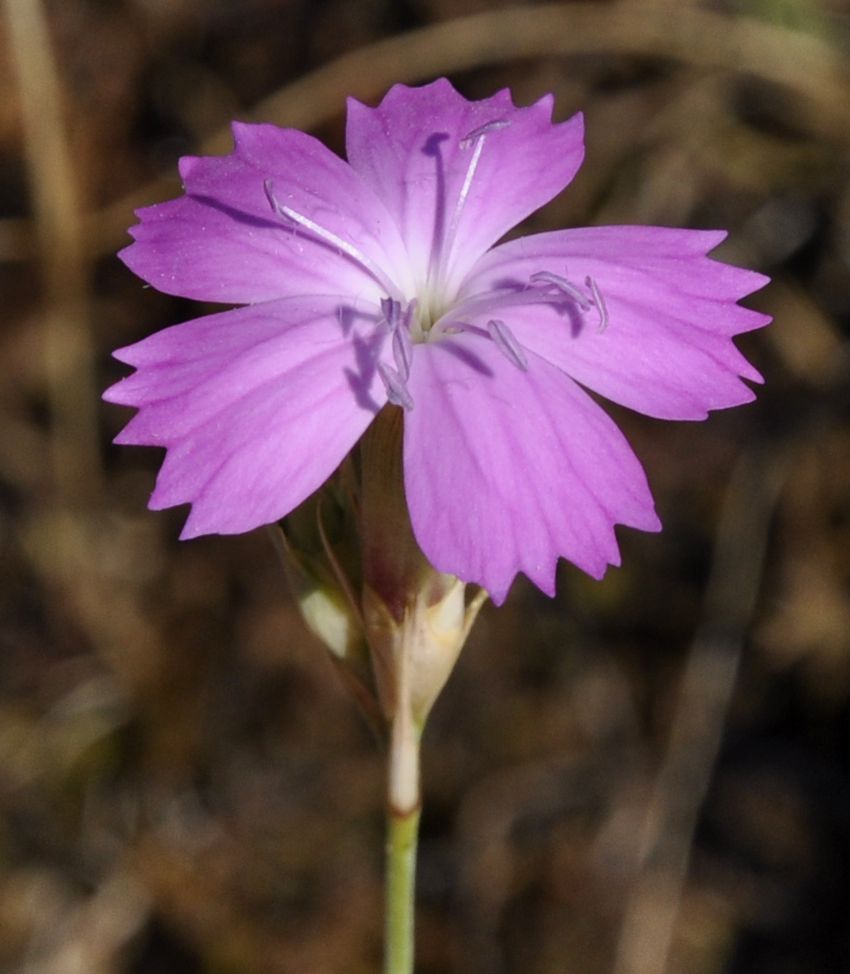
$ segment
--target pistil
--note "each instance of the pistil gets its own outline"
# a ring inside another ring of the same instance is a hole
[[[510,121],[502,119],[494,119],[474,129],[458,141],[459,149],[464,150],[473,147],[472,155],[468,165],[460,191],[456,200],[450,223],[442,239],[438,243],[438,251],[432,254],[432,265],[429,280],[434,293],[440,294],[445,285],[456,241],[456,236],[462,214],[469,196],[473,180],[477,170],[486,138],[491,132],[510,126]]]
[[[399,290],[375,262],[355,246],[301,213],[279,202],[274,193],[274,185],[272,179],[266,179],[263,184],[266,197],[273,212],[291,225],[301,226],[327,245],[346,255],[379,284],[382,290],[391,295],[400,294]]]

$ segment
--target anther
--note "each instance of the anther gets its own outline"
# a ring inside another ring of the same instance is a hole
[[[380,304],[382,315],[385,322],[389,327],[393,332],[398,326],[401,315],[401,303],[393,298],[388,297],[381,299]]]
[[[565,278],[547,271],[542,271],[534,274],[530,277],[531,282],[548,284],[556,288],[576,302],[583,311],[589,310],[591,306],[589,301],[582,291]]]
[[[465,136],[459,142],[460,148],[465,149],[471,146],[490,132],[505,128],[510,126],[510,121],[503,119],[497,119],[486,123],[474,129]]]
[[[291,208],[280,203],[274,193],[274,185],[272,179],[265,179],[263,185],[265,194],[273,213],[292,224],[300,226],[308,230],[322,241],[349,257],[373,278],[388,293],[397,293],[397,289],[379,267],[361,251],[350,243],[315,222],[308,217]]]
[[[527,371],[528,363],[524,351],[514,335],[503,320],[493,319],[487,322],[487,331],[494,343],[510,362],[522,371]]]
[[[593,300],[599,314],[600,319],[597,331],[601,334],[607,328],[609,320],[607,308],[604,299],[598,286],[594,279],[588,275],[585,279],[585,283],[590,289],[592,294]]]
[[[410,411],[414,408],[414,401],[407,387],[406,382],[395,369],[383,362],[378,362],[377,367],[378,372],[384,384],[389,402]]]

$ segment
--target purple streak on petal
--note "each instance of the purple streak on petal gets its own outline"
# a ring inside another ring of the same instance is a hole
[[[410,289],[411,281],[406,279],[404,247],[381,199],[347,164],[310,135],[269,125],[248,125],[234,124],[235,151],[224,157],[184,157],[180,168],[186,191],[180,198],[138,210],[140,223],[130,231],[136,241],[120,253],[123,260],[138,275],[161,291],[201,300],[247,303],[306,293],[350,293],[379,300],[381,289],[356,261],[306,232],[285,226],[270,211],[263,181],[273,179],[280,203],[308,217],[340,239],[351,242],[402,289]]]
[[[115,354],[138,370],[106,391],[106,400],[139,408],[115,442],[168,448],[150,504],[153,510],[191,502],[192,510],[181,537],[212,533],[235,534],[274,521],[288,513],[327,479],[387,399],[375,367],[377,351],[374,334],[343,336],[337,316],[338,298],[290,298],[225,312],[174,326]]]
[[[544,303],[511,309],[511,328],[522,345],[552,362],[583,385],[612,400],[654,417],[670,419],[703,419],[709,411],[752,401],[753,392],[740,378],[758,382],[762,378],[734,346],[732,336],[763,326],[770,320],[767,316],[739,306],[736,301],[766,284],[765,276],[713,260],[705,255],[723,239],[724,233],[648,227],[598,227],[528,236],[494,248],[479,263],[463,287],[473,296],[508,279],[527,280],[542,264],[569,265],[573,273],[591,277],[605,294],[606,311],[612,325],[602,335],[587,328],[566,328],[564,314]],[[490,304],[485,315],[498,314],[498,308]]]
[[[527,371],[528,367],[527,359],[521,346],[504,321],[497,319],[491,319],[487,324],[487,332],[496,345],[509,361],[522,371]]]
[[[512,227],[554,197],[571,181],[583,158],[582,123],[580,115],[559,125],[551,122],[552,98],[547,96],[529,108],[515,108],[507,90],[480,101],[467,101],[445,79],[417,88],[395,85],[376,109],[348,100],[347,152],[350,163],[381,198],[397,222],[411,258],[417,267],[420,285],[427,277],[435,226],[441,225],[445,234],[469,168],[469,150],[460,147],[465,138],[495,119],[511,125],[488,132],[457,226],[453,265],[447,286],[452,289],[481,253]]]
[[[620,523],[651,531],[660,528],[643,470],[614,422],[564,374],[536,356],[528,373],[519,372],[488,340],[467,334],[424,346],[411,379],[412,395],[430,406],[406,415],[404,444],[405,488],[415,534],[426,555],[439,570],[485,586],[497,604],[503,602],[515,574],[521,570],[546,593],[554,593],[556,561],[562,555],[596,578],[603,575],[608,565],[620,563],[614,525]],[[465,358],[450,353],[453,345],[471,348],[490,373],[489,380],[470,368]]]

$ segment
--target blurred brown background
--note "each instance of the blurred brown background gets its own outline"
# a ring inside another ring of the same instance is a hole
[[[382,758],[317,643],[302,629],[266,534],[176,542],[184,511],[146,512],[159,451],[110,447],[128,412],[99,403],[100,390],[123,374],[109,350],[208,309],[147,290],[115,259],[135,207],[179,194],[175,162],[182,153],[228,151],[230,118],[267,120],[312,130],[341,152],[345,95],[375,102],[393,81],[416,83],[445,73],[470,98],[510,85],[519,104],[554,91],[559,118],[586,111],[588,158],[573,186],[525,229],[617,222],[729,228],[721,257],[771,273],[776,282],[750,303],[777,316],[773,326],[738,343],[769,379],[756,404],[695,424],[664,424],[616,411],[649,473],[666,531],[655,537],[623,532],[624,567],[597,585],[563,565],[558,597],[550,601],[520,580],[503,610],[486,609],[428,728],[424,764],[426,799],[420,865],[419,971],[479,974],[801,974],[850,971],[850,646],[850,526],[847,327],[850,310],[850,183],[848,179],[850,7],[842,0],[623,1],[514,6],[477,0],[4,0],[0,22],[0,579],[0,971],[27,974],[299,974],[376,971],[381,937]]]

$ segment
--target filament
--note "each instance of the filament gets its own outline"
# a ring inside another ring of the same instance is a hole
[[[350,258],[365,271],[389,294],[398,293],[398,290],[377,264],[355,246],[294,209],[279,203],[274,194],[274,188],[272,179],[266,179],[263,184],[265,193],[273,212],[288,221],[303,227],[324,242]]]
[[[528,371],[528,363],[524,351],[514,335],[504,321],[497,319],[493,319],[487,322],[487,330],[489,335],[499,349],[511,363],[522,371]]]

